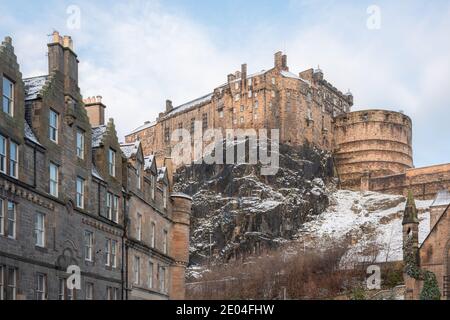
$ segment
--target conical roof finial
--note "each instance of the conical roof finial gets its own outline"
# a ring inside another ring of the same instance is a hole
[[[403,223],[403,225],[413,223],[419,223],[416,205],[415,202],[413,192],[409,190],[406,204],[404,212]]]

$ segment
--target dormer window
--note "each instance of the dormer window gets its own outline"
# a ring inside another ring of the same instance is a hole
[[[3,97],[2,108],[3,112],[11,116],[13,116],[14,108],[14,85],[12,81],[5,77],[3,77]]]
[[[116,175],[116,153],[113,149],[109,149],[108,156],[108,165],[109,175],[113,177],[117,176]]]
[[[51,110],[49,112],[49,139],[54,142],[57,143],[58,143],[58,125],[59,115],[55,111]]]

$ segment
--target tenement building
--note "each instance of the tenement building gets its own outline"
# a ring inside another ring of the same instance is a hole
[[[279,129],[281,143],[299,146],[308,143],[333,154],[336,175],[339,179],[342,189],[367,190],[406,195],[410,189],[418,199],[432,199],[440,189],[450,189],[450,164],[439,165],[422,168],[414,168],[412,144],[412,119],[401,112],[375,109],[351,112],[353,104],[353,95],[349,92],[344,94],[327,81],[321,69],[310,69],[297,73],[291,72],[287,64],[287,57],[280,52],[275,54],[273,67],[269,70],[247,75],[247,65],[243,64],[240,70],[228,75],[227,82],[204,96],[176,107],[168,99],[165,110],[154,122],[146,122],[126,136],[127,143],[140,140],[145,154],[153,154],[159,163],[163,163],[164,158],[171,154],[178,139],[171,137],[175,129],[187,129],[193,137],[198,122],[202,131],[213,128],[224,130],[229,129]]]
[[[182,299],[184,295],[184,275],[187,262],[189,235],[189,222],[191,199],[185,195],[172,192],[172,167],[170,158],[164,159],[163,165],[158,167],[153,156],[145,156],[140,142],[120,145],[112,118],[105,124],[105,109],[100,96],[83,100],[78,85],[78,61],[71,38],[55,32],[48,46],[48,75],[23,79],[10,37],[5,38],[0,47],[0,88],[2,103],[0,114],[0,299],[18,300],[45,299],[59,300],[90,299],[116,300],[123,299]]]

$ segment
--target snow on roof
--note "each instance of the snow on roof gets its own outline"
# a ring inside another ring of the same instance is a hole
[[[138,150],[140,142],[139,141],[135,141],[137,142],[125,144],[121,144],[120,147],[126,158],[130,158],[136,154]]]
[[[155,158],[154,155],[151,155],[144,158],[144,170],[150,170],[154,161]]]
[[[450,205],[450,194],[448,190],[442,190],[440,191],[439,191],[436,197],[436,198],[431,206],[433,207],[438,206],[446,206]]]
[[[288,71],[283,71],[283,70],[280,72],[283,77],[296,79],[299,80],[300,80],[308,84],[309,84],[309,81],[306,80],[300,77],[293,73]]]
[[[148,128],[155,126],[157,123],[156,121],[152,122],[148,121],[143,124],[145,125],[140,126],[132,131],[130,134],[134,134]]]
[[[158,173],[157,180],[159,182],[164,179],[165,174],[166,174],[167,169],[166,167],[162,167],[158,169]]]
[[[33,100],[37,98],[40,92],[48,79],[48,75],[43,75],[45,76],[41,76],[23,79],[25,92],[25,100]]]
[[[210,93],[206,95],[191,101],[185,104],[179,106],[175,108],[171,111],[164,116],[168,117],[184,111],[195,107],[209,102],[212,100],[213,94],[214,93]]]
[[[28,121],[24,121],[24,132],[25,138],[26,138],[32,142],[40,146],[42,146],[39,142],[33,131],[27,122]]]
[[[104,181],[104,180],[100,175],[96,167],[94,165],[92,168],[92,176],[102,181]]]
[[[102,126],[92,128],[92,147],[99,147],[101,143],[104,133],[105,135],[106,129],[106,125],[102,125]]]

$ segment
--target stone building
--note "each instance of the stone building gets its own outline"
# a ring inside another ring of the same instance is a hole
[[[324,79],[323,71],[310,69],[296,74],[291,72],[287,64],[287,56],[278,51],[274,57],[274,65],[272,69],[252,74],[247,74],[247,65],[243,64],[240,71],[228,75],[226,83],[216,88],[209,94],[174,108],[171,101],[167,100],[165,112],[160,114],[156,122],[147,122],[126,136],[126,141],[130,143],[140,139],[143,146],[144,154],[155,154],[158,163],[162,162],[165,156],[170,155],[173,147],[178,141],[172,141],[172,132],[176,129],[187,129],[193,138],[195,122],[201,123],[201,129],[204,133],[207,129],[221,128],[225,137],[225,129],[280,129],[280,142],[296,145],[308,142],[330,151],[334,149],[335,143],[333,132],[333,120],[335,116],[349,112],[354,100],[351,93],[344,94],[337,89]]]
[[[427,280],[431,279],[435,279],[442,299],[450,300],[450,194],[446,189],[438,193],[430,209],[430,231],[421,243],[419,241],[419,222],[413,196],[411,191],[404,213],[403,228],[403,248],[405,265],[406,265],[404,276],[406,288],[405,299],[419,299],[423,293],[423,289]]]
[[[130,147],[119,144],[113,120],[105,124],[104,109],[100,96],[83,101],[78,84],[78,59],[69,36],[62,37],[55,31],[48,46],[48,75],[23,80],[10,37],[5,38],[0,47],[0,65],[2,108],[0,112],[0,299],[61,299],[92,299],[107,300],[130,299],[179,299],[184,297],[184,273],[187,261],[190,197],[172,192],[170,159],[166,159],[166,168],[157,168],[151,157],[144,158],[139,143]],[[67,272],[69,266],[77,266],[81,273],[79,288],[71,288],[67,280],[72,274]],[[139,228],[141,236],[136,233]]]

